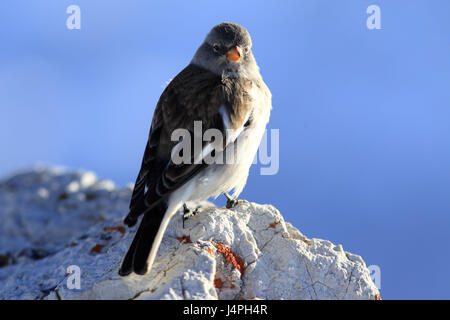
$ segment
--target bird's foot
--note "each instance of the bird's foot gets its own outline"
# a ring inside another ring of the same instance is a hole
[[[227,199],[226,208],[230,209],[235,207],[240,201],[243,201],[241,200],[232,198],[231,196],[226,193],[224,193],[224,194]]]
[[[230,209],[235,207],[238,203],[239,201],[239,199],[230,199],[232,200],[227,200],[226,207],[226,208]]]
[[[182,217],[183,221],[183,230],[185,226],[184,222],[187,220],[187,219],[196,215],[199,211],[200,207],[198,207],[193,210],[189,209],[186,204],[183,204],[183,213]]]

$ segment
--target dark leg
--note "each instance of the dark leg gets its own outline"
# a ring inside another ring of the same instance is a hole
[[[237,199],[233,199],[230,195],[229,196],[227,192],[223,193],[224,195],[227,199],[226,208],[230,209],[231,208],[235,207],[238,203],[239,200]]]

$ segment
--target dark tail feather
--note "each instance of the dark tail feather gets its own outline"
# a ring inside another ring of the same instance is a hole
[[[130,274],[133,270],[133,259],[134,253],[140,238],[141,238],[143,233],[145,232],[144,229],[144,225],[145,224],[141,223],[130,246],[119,270],[119,275],[122,276],[126,276]]]
[[[122,265],[119,271],[119,275],[124,276],[128,275],[132,272],[142,275],[146,273],[148,268],[147,263],[147,259],[152,248],[153,242],[159,229],[167,209],[167,205],[163,200],[161,203],[157,205],[144,215],[139,227],[134,238],[122,263]]]

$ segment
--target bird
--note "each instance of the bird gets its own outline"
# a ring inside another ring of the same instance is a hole
[[[208,33],[188,65],[174,78],[168,84],[161,95],[155,108],[141,165],[131,197],[129,212],[123,222],[129,227],[134,227],[142,215],[139,226],[119,269],[119,276],[126,276],[132,273],[139,275],[148,275],[154,262],[165,231],[172,217],[188,202],[216,198],[222,194],[227,197],[227,207],[232,207],[239,201],[238,197],[246,183],[250,169],[269,121],[272,105],[272,94],[263,80],[252,51],[252,42],[249,32],[238,23],[224,22],[214,26]],[[208,130],[217,130],[223,136],[214,141],[201,141],[199,152],[190,148],[179,148],[188,138],[173,139],[173,132],[179,128],[195,135],[195,122],[201,125],[201,136]],[[177,152],[190,160],[179,163],[173,159]],[[206,156],[221,157],[227,161],[205,162]]]

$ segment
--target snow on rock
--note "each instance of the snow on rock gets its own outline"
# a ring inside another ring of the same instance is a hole
[[[125,217],[132,188],[117,189],[111,181],[98,180],[94,173],[79,171],[73,172],[49,168],[37,169],[14,176],[0,184],[0,299],[378,299],[379,294],[361,257],[344,251],[342,247],[325,240],[307,238],[285,220],[275,207],[241,201],[234,209],[218,208],[207,202],[187,204],[194,209],[199,207],[199,212],[187,220],[183,229],[181,213],[173,218],[166,232],[150,275],[121,277],[117,273],[121,261],[133,237],[136,227],[128,230],[121,221]],[[76,288],[77,266],[80,271],[80,289]]]

